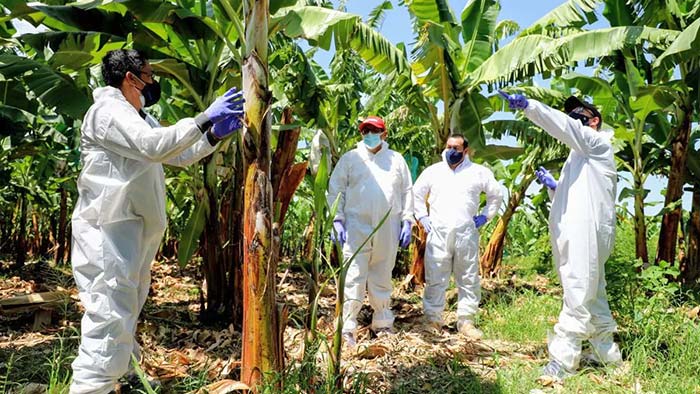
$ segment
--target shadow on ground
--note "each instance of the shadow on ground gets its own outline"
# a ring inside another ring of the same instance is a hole
[[[390,393],[395,394],[433,393],[450,394],[454,393],[495,394],[503,393],[497,382],[485,379],[473,370],[471,366],[456,358],[451,360],[434,360],[405,368],[399,368],[396,378],[391,385]]]

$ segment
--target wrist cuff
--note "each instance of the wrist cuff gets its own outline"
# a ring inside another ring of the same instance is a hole
[[[202,112],[194,118],[195,122],[195,123],[201,132],[204,133],[211,128],[213,124],[207,115],[203,112]]]
[[[214,134],[210,131],[206,133],[206,136],[208,141],[212,146],[216,146],[220,140],[215,136],[213,135]]]

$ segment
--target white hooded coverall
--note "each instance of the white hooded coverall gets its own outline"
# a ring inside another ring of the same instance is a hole
[[[355,332],[358,326],[357,317],[362,305],[366,286],[369,297],[369,302],[374,310],[372,324],[373,329],[392,327],[394,318],[390,308],[390,298],[392,290],[391,274],[395,263],[402,221],[407,220],[413,222],[413,210],[412,181],[408,167],[403,157],[398,153],[389,149],[387,142],[382,142],[382,148],[375,154],[369,151],[363,142],[359,142],[356,148],[343,155],[338,162],[330,178],[327,199],[331,206],[339,196],[338,208],[335,219],[343,222],[347,233],[347,240],[343,248],[344,259],[349,259],[369,236],[387,212],[392,210],[387,219],[357,255],[348,268],[344,290],[345,299],[343,311],[343,332]]]
[[[81,156],[82,170],[77,182],[79,195],[72,218],[72,264],[74,277],[85,312],[81,322],[81,341],[77,358],[73,362],[73,379],[70,394],[102,394],[113,390],[115,384],[128,370],[132,353],[138,355],[138,345],[135,340],[137,320],[149,292],[151,263],[157,252],[166,227],[165,196],[165,183],[162,163],[180,166],[186,166],[211,153],[215,150],[192,118],[183,119],[173,126],[152,128],[158,124],[152,119],[145,121],[117,88],[105,87],[93,91],[94,102],[84,118],[81,139]]]
[[[525,115],[549,134],[569,147],[571,151],[563,167],[553,197],[549,220],[553,256],[563,288],[563,307],[549,343],[550,357],[560,363],[568,372],[576,371],[580,360],[582,341],[587,339],[591,343],[594,357],[605,363],[615,363],[621,360],[620,350],[613,340],[613,334],[617,328],[607,301],[604,263],[613,251],[615,232],[615,203],[617,175],[611,142],[613,133],[609,131],[597,131],[566,115],[535,100],[528,100],[528,106],[524,111]]]
[[[501,186],[495,179],[493,174],[488,168],[470,161],[467,156],[453,171],[443,158],[443,161],[432,165],[424,170],[418,178],[414,186],[414,204],[416,218],[430,217],[432,231],[427,235],[425,254],[425,278],[426,282],[423,297],[424,314],[429,321],[443,324],[442,314],[445,306],[445,297],[451,274],[454,274],[458,295],[458,305],[457,309],[458,325],[467,322],[473,323],[474,316],[477,312],[481,294],[478,262],[479,234],[472,217],[479,214],[480,196],[482,192],[486,194],[486,204],[481,213],[490,220],[496,215],[502,202]],[[429,215],[426,201],[430,208]]]

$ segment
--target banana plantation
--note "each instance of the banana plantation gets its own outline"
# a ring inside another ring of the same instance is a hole
[[[104,87],[103,58],[112,51],[134,49],[145,56],[160,87],[160,100],[144,110],[166,131],[209,111],[232,86],[243,91],[245,102],[241,129],[217,142],[212,154],[184,168],[163,164],[166,226],[150,271],[145,304],[130,332],[137,342],[124,365],[140,384],[116,383],[114,393],[210,393],[700,393],[700,39],[700,2],[693,0],[560,0],[556,6],[500,0],[45,0],[36,2],[0,0],[0,393],[107,393],[76,389],[73,373],[90,340],[85,328],[90,310],[77,273],[77,208],[86,165],[86,130],[95,90]],[[394,320],[391,335],[379,335],[370,270],[369,297],[359,310],[351,347],[342,326],[352,272],[361,248],[369,247],[394,217],[388,213],[358,241],[350,230],[345,247],[337,223],[344,206],[372,207],[375,201],[328,200],[333,173],[364,139],[359,126],[373,115],[384,120],[387,146],[405,161],[412,183],[431,165],[442,162],[453,135],[462,135],[470,160],[492,172],[504,196],[496,214],[477,232],[481,296],[474,322],[484,333],[478,341],[461,334],[462,289],[454,282],[447,285],[443,328],[426,326],[423,305],[431,238],[420,217],[411,218],[411,243],[399,249],[393,264],[390,309]],[[616,175],[614,246],[604,266],[608,305],[617,324],[614,336],[623,360],[613,365],[582,362],[565,380],[542,378],[542,368],[549,360],[548,345],[568,291],[555,263],[552,191],[539,182],[535,171],[542,166],[563,182],[572,149],[527,118],[530,110],[514,111],[497,90],[560,110],[572,94],[593,104],[602,115],[602,129],[611,131]],[[528,25],[505,17],[508,6],[539,15]],[[400,23],[412,33],[402,43],[386,36],[387,26]],[[409,16],[395,21],[398,10]]]

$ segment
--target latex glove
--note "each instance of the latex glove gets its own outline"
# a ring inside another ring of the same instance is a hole
[[[535,174],[539,182],[543,184],[551,190],[555,190],[557,186],[557,182],[548,170],[543,167],[539,167],[535,172]]]
[[[486,216],[484,215],[476,215],[478,216],[473,216],[473,221],[474,219],[475,226],[477,229],[483,226],[488,220]]]
[[[214,124],[211,130],[211,134],[218,140],[222,139],[232,134],[238,130],[243,126],[241,116],[235,115],[231,115],[219,122]]]
[[[215,124],[231,116],[235,116],[242,117],[244,113],[243,110],[243,106],[244,100],[242,91],[239,91],[234,87],[227,91],[224,95],[217,98],[204,112],[211,122]]]
[[[404,219],[399,238],[399,243],[400,247],[405,248],[410,244],[411,238],[411,233],[412,225],[410,221]]]
[[[331,232],[331,238],[333,242],[338,241],[342,247],[345,243],[347,239],[347,233],[345,228],[343,222],[339,220],[334,220],[333,225],[334,231]],[[337,238],[335,237],[337,233]]]
[[[432,230],[431,220],[430,220],[429,216],[425,216],[419,219],[419,221],[420,223],[423,227],[426,233],[426,234],[431,232]]]
[[[519,94],[510,95],[501,90],[498,90],[499,94],[508,101],[511,110],[518,110],[518,109],[522,110],[528,108],[528,101],[526,96]]]

